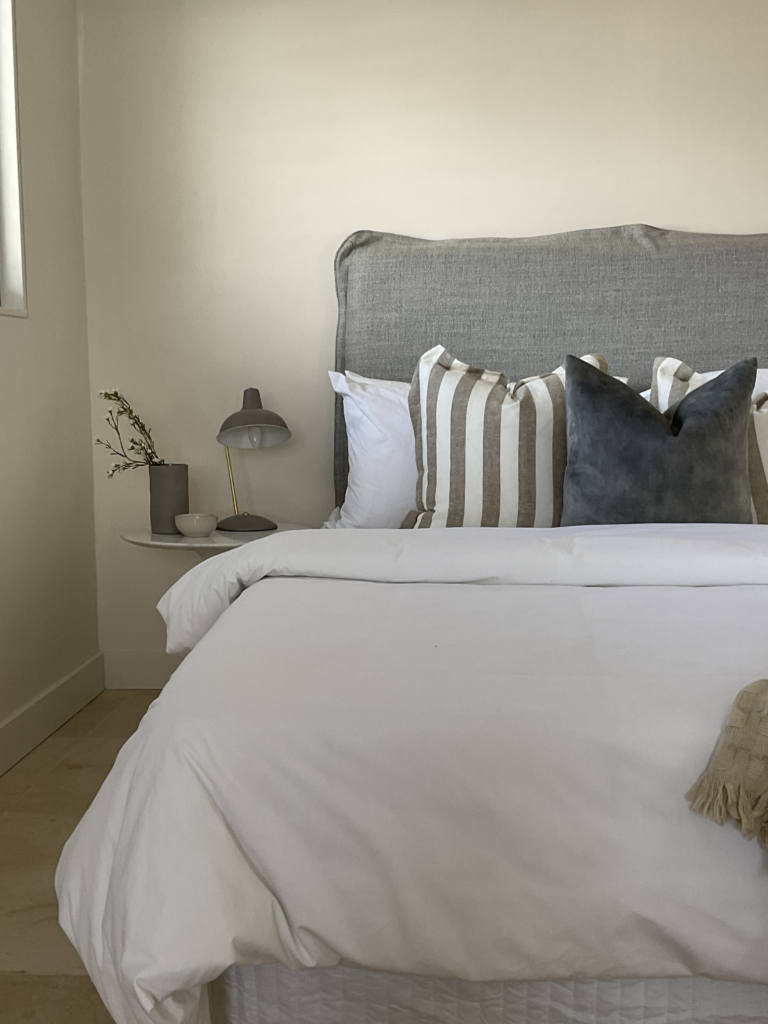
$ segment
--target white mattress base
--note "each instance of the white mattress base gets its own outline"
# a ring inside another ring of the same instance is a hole
[[[214,986],[214,1001],[220,1024],[763,1024],[768,1018],[768,986],[715,981],[703,978],[513,982],[472,982],[386,974],[343,967],[291,971],[280,965],[231,967]]]

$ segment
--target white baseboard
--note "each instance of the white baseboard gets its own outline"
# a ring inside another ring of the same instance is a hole
[[[183,659],[179,656],[169,655],[161,651],[108,651],[104,653],[105,667],[105,685],[107,689],[158,689],[163,687]]]
[[[97,654],[71,673],[58,680],[27,704],[0,723],[0,774],[6,771],[79,711],[104,689],[104,662],[101,654]]]

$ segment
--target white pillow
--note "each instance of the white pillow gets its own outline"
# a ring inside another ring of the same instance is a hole
[[[752,396],[754,400],[759,394],[768,392],[768,369],[758,369],[754,388]],[[709,381],[715,378],[721,374],[724,370],[706,372],[699,375]],[[641,397],[650,400],[651,393],[651,389],[641,392]]]
[[[344,375],[330,370],[329,375],[334,391],[342,396],[348,442],[349,471],[346,495],[341,509],[335,510],[325,524],[325,528],[399,528],[404,517],[413,507],[417,478],[414,435],[408,405],[409,383],[366,378],[348,371]]]

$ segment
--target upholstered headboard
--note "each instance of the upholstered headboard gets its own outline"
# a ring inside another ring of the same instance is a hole
[[[363,230],[348,237],[337,253],[335,267],[339,312],[335,368],[383,379],[409,381],[420,354],[439,343],[464,362],[504,371],[512,379],[554,369],[568,353],[603,352],[608,358],[611,372],[628,376],[633,387],[648,388],[654,357],[673,354],[701,371],[722,368],[737,359],[757,355],[759,365],[768,367],[768,235],[718,235],[668,231],[640,224],[529,238],[466,239],[433,241]],[[335,478],[337,502],[342,502],[346,487],[347,453],[343,415],[338,402],[335,433]]]

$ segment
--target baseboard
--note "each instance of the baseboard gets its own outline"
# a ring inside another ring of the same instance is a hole
[[[181,656],[169,655],[161,651],[108,651],[104,653],[105,665],[105,685],[107,689],[158,689],[163,687],[182,660]]]
[[[19,710],[0,723],[0,774],[5,772],[78,712],[104,689],[104,664],[102,654],[97,654],[75,670],[57,681]]]

